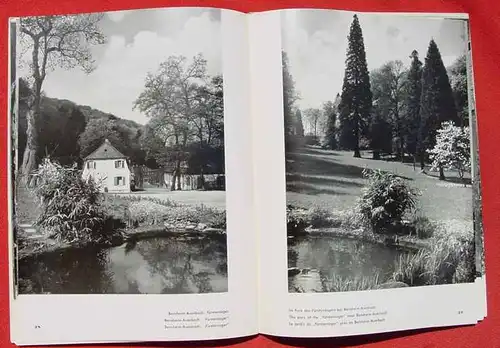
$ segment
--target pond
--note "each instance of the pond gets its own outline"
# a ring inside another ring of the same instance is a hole
[[[175,236],[145,239],[111,248],[75,248],[24,258],[19,261],[19,293],[82,294],[176,294],[228,292],[226,236],[222,236],[188,237]]]
[[[395,268],[395,263],[399,260],[400,256],[406,252],[395,248],[367,242],[350,239],[326,236],[289,237],[288,244],[289,292],[320,292],[349,291],[337,289],[342,286],[338,284],[339,279],[344,280],[340,283],[354,283],[367,282],[371,279],[381,284],[391,279]]]

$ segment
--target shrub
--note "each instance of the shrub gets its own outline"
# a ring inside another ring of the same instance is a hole
[[[311,226],[315,228],[323,227],[328,226],[331,224],[332,220],[332,214],[328,211],[320,208],[314,207],[307,212],[308,219]]]
[[[298,209],[290,205],[287,205],[286,213],[287,219],[287,230],[288,234],[295,234],[303,232],[305,228],[309,226],[307,215],[307,211],[302,209]]]
[[[425,216],[417,215],[410,221],[410,225],[412,230],[411,233],[414,233],[417,238],[422,239],[427,239],[432,237],[437,227],[435,223],[431,221]]]
[[[69,168],[45,158],[35,176],[37,184],[33,191],[35,195],[41,202],[41,212],[34,224],[42,227],[56,238],[68,242],[101,242],[113,236],[111,233],[104,233],[103,229],[108,220],[100,205],[101,195],[96,184],[91,179],[87,180],[82,179],[80,172],[75,166]]]
[[[368,185],[362,189],[362,196],[358,202],[358,207],[365,218],[369,221],[375,232],[381,232],[386,231],[389,227],[400,224],[404,214],[416,208],[416,198],[418,194],[416,190],[410,187],[405,180],[391,173],[383,172],[379,170],[374,171],[365,169],[362,174],[368,179]]]

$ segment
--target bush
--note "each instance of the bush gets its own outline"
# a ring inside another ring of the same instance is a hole
[[[66,242],[101,242],[111,237],[113,233],[104,233],[104,227],[109,222],[100,205],[101,194],[93,180],[86,180],[82,179],[80,172],[75,166],[68,168],[48,159],[44,159],[39,169],[35,175],[37,184],[33,191],[41,203],[41,212],[34,224],[51,233],[53,237]]]
[[[404,214],[416,208],[417,191],[410,187],[405,180],[391,173],[383,172],[379,170],[373,171],[365,169],[362,174],[368,179],[368,185],[362,191],[362,196],[358,202],[358,207],[365,218],[369,221],[375,232],[387,232],[390,227],[401,224],[402,218]]]
[[[427,239],[432,237],[437,227],[435,223],[431,221],[427,218],[423,216],[417,215],[411,220],[410,224],[417,238],[422,239]]]

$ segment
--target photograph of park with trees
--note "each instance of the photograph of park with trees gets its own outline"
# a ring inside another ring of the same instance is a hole
[[[469,39],[466,20],[405,15],[367,14],[320,10],[288,10],[282,14],[282,52],[286,179],[288,262],[288,292],[343,292],[472,282],[482,275],[482,233],[479,170],[473,98],[470,94]]]
[[[225,197],[224,120],[221,18],[219,9],[177,8],[19,18],[11,26],[11,55],[13,82],[11,90],[13,103],[11,114],[12,131],[13,195],[14,270],[18,294],[174,294],[228,292]]]

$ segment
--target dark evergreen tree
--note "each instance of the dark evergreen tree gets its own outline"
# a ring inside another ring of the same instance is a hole
[[[439,50],[434,40],[431,40],[429,46],[422,74],[422,92],[420,102],[419,150],[420,154],[421,169],[425,169],[426,151],[433,148],[435,144],[437,130],[443,122],[448,121],[458,124],[458,117],[452,90],[447,72],[442,60]]]
[[[387,154],[392,152],[392,139],[393,139],[391,123],[385,116],[383,110],[375,104],[372,108],[372,113],[370,127],[370,146],[373,152],[373,159],[377,160],[380,159],[380,154],[383,153]]]
[[[354,15],[348,38],[348,45],[346,62],[346,66],[339,109],[339,117],[341,126],[339,139],[342,147],[348,149],[354,150],[354,157],[360,157],[360,137],[365,134],[368,129],[369,123],[370,111],[372,104],[372,93],[370,87],[370,80],[366,60],[366,56],[362,32],[357,15]]]
[[[302,116],[300,109],[297,109],[295,115],[295,135],[302,137],[304,136],[304,129],[303,125]]]
[[[336,140],[337,132],[336,128],[337,124],[337,111],[334,103],[328,102],[330,103],[325,104],[323,112],[326,113],[326,122],[327,122],[326,126],[325,141],[324,146],[331,150],[337,149],[337,138]]]
[[[414,50],[410,57],[412,59],[410,69],[409,69],[407,82],[406,111],[404,126],[404,137],[407,152],[413,155],[414,164],[416,160],[418,136],[420,121],[420,100],[422,92],[422,63],[419,59],[418,51]]]

